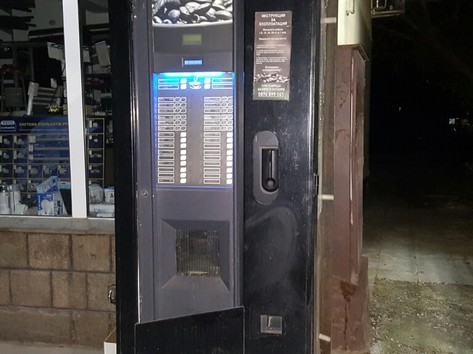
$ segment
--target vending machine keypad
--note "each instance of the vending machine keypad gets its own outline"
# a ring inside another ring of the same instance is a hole
[[[175,187],[179,186],[192,187],[231,187],[233,183],[233,127],[234,123],[233,104],[233,72],[196,72],[194,73],[165,73],[155,74],[153,79],[153,109],[156,159],[157,157],[157,187]]]

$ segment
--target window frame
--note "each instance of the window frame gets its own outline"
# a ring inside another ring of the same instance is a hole
[[[67,95],[68,115],[70,164],[71,180],[72,218],[88,218],[87,195],[86,165],[85,131],[85,120],[84,111],[82,63],[82,46],[80,25],[79,0],[62,0],[63,12],[64,45],[66,68],[66,87]],[[83,132],[79,134],[73,132]]]

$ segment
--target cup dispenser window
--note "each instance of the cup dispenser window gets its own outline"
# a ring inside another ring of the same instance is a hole
[[[178,230],[176,237],[176,250],[177,274],[184,276],[199,276],[220,277],[219,242],[218,230]]]

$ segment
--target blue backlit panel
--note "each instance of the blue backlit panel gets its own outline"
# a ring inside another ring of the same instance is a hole
[[[155,145],[157,160],[157,186],[218,187],[231,187],[233,183],[233,162],[234,120],[233,97],[234,75],[230,72],[199,72],[187,73],[162,73],[153,75],[153,121]]]

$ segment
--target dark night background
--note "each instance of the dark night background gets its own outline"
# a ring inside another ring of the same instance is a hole
[[[373,42],[371,66],[370,139],[369,155],[370,169],[366,192],[392,193],[414,201],[422,195],[440,194],[473,203],[473,0],[406,0],[406,12],[402,16],[373,19]]]
[[[387,155],[415,156],[430,159],[456,159],[464,161],[473,161],[473,157],[470,112],[473,117],[473,0],[406,0],[406,14],[398,17],[373,19],[373,40],[371,102],[371,156],[375,158]],[[454,124],[449,124],[449,118],[458,118]]]

